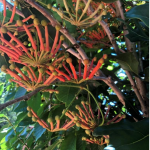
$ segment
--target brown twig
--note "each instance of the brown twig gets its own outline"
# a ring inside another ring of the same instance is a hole
[[[22,101],[28,101],[30,98],[41,90],[45,88],[47,86],[38,88],[32,92],[27,94],[23,96],[10,101],[3,104],[0,104],[0,111],[7,107],[8,106],[9,106],[15,103]]]

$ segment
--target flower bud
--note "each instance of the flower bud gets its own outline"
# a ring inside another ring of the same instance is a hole
[[[53,120],[51,117],[46,120],[49,122],[49,123],[54,121]]]
[[[21,20],[17,20],[16,22],[18,26],[23,26],[23,22]]]

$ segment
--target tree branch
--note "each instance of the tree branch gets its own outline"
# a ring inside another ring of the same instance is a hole
[[[114,37],[108,26],[108,24],[102,20],[103,21],[99,21],[99,22],[107,34],[110,41],[113,47],[117,54],[121,53],[120,52],[117,44],[115,39],[114,38]]]
[[[114,94],[115,92],[120,102],[124,105],[125,105],[125,100],[124,102],[125,98],[121,92],[120,92],[119,88],[115,85],[113,80],[112,80],[110,76],[108,77],[94,77],[93,80],[101,80],[105,82],[114,92]]]
[[[77,58],[82,60],[82,59],[79,54],[80,53],[75,52],[72,48],[67,49],[67,52],[71,53],[73,55]],[[66,44],[68,43],[63,42],[63,44],[62,44],[64,48],[67,48],[70,47]]]
[[[122,27],[124,28],[123,32],[126,43],[127,49],[128,51],[132,52],[132,45],[130,41],[125,35],[129,34],[129,31],[128,31],[126,26]],[[114,6],[118,7],[115,9],[118,9],[119,14],[122,20],[123,19],[125,22],[125,18],[122,5],[120,1],[121,0],[119,0],[115,2],[116,5]],[[118,15],[117,17],[119,17]]]
[[[15,103],[22,101],[28,101],[30,98],[41,90],[45,88],[47,86],[38,88],[30,93],[27,94],[23,96],[10,101],[3,104],[0,104],[0,111],[7,107],[8,106],[9,106]]]
[[[148,115],[148,110],[145,105],[143,101],[142,96],[141,96],[137,87],[134,80],[133,79],[130,73],[128,72],[130,71],[125,71],[127,75],[133,89],[140,103],[142,112],[144,113],[142,114],[146,117],[148,117],[149,113]]]

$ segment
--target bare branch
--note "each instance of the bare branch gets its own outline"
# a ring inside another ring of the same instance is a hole
[[[22,101],[28,101],[30,98],[41,90],[45,88],[47,86],[38,88],[32,92],[27,94],[23,96],[10,101],[3,104],[0,104],[0,111],[7,107],[8,106],[9,106],[15,103]]]

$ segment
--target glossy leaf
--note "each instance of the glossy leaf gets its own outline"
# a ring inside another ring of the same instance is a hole
[[[67,106],[68,106],[72,100],[75,96],[75,95],[78,91],[80,89],[71,87],[65,87],[61,86],[56,89],[59,91],[59,94],[56,94],[56,96],[58,99],[60,101],[66,104],[64,105]]]
[[[121,66],[124,70],[126,70],[136,73],[134,74],[138,74],[138,67],[139,63],[135,56],[132,52],[129,52],[125,53],[118,55],[116,61],[117,59],[117,61]]]
[[[132,9],[125,13],[126,17],[127,18],[131,18],[129,19],[136,18],[142,20],[148,27],[149,25],[149,5],[147,2],[146,4],[133,7]]]
[[[62,141],[62,139],[57,139],[59,140],[56,140],[53,144],[49,146],[46,150],[55,150],[55,149]]]
[[[27,115],[27,113],[25,112],[23,112],[21,113],[17,116],[16,122],[15,120],[15,125],[18,125]]]
[[[15,93],[14,99],[18,98],[25,95],[26,91],[27,90],[22,87],[19,87],[17,90],[16,95]]]
[[[30,100],[27,101],[28,106],[30,106],[36,113],[40,107],[41,101],[41,95],[42,94],[38,93],[37,94],[31,97]]]
[[[126,149],[131,150],[135,150],[140,149],[138,150],[146,149],[144,150],[148,149],[148,142],[149,132],[148,134],[149,128],[149,123],[148,125],[149,120],[147,119],[140,120],[142,121],[132,123],[126,120],[124,120],[118,123],[106,126],[98,127],[94,130],[93,135],[96,136],[105,135],[109,135],[110,137],[110,144],[112,144],[115,148],[117,150],[123,149],[124,150]]]
[[[61,145],[61,149],[59,150],[76,150],[76,137],[74,133],[70,133],[70,134],[66,136]]]
[[[6,95],[5,102],[11,99],[15,96],[16,92],[17,91],[12,91],[14,92],[10,92],[7,96]]]
[[[27,102],[26,101],[22,101],[17,103],[16,103],[13,109],[13,111],[18,112],[23,112],[21,111],[27,112],[27,108],[26,110],[27,106]]]
[[[46,129],[41,126],[40,126],[37,122],[35,126],[34,129],[35,127],[34,132],[35,140],[37,141],[42,135],[46,130]]]
[[[134,29],[132,29],[132,27],[128,25],[127,25],[129,33],[129,34],[126,35],[126,36],[131,42],[142,41],[148,41],[149,39],[149,38],[145,33],[143,28],[142,25],[140,25],[137,19],[134,19],[134,21],[136,28]]]

